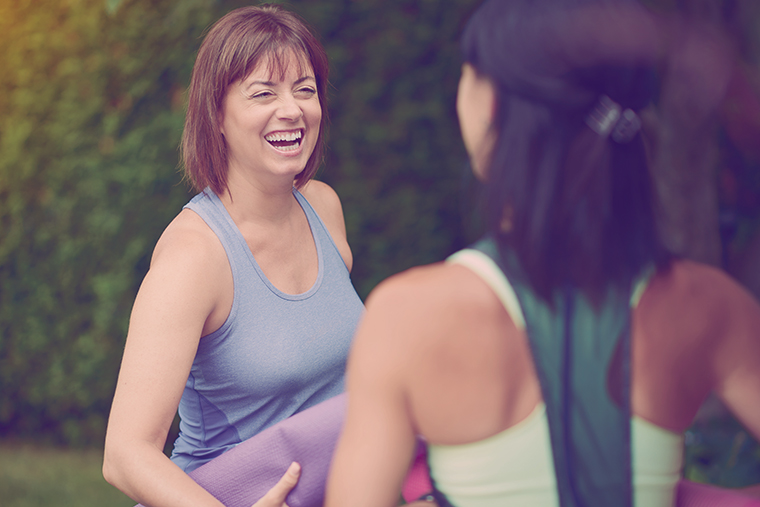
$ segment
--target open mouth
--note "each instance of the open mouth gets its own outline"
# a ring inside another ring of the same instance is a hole
[[[295,130],[297,131],[275,132],[265,136],[266,141],[279,150],[284,151],[289,151],[296,150],[301,144],[303,134],[302,130]]]

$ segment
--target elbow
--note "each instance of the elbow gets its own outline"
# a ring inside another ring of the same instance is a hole
[[[114,463],[111,457],[112,453],[107,445],[103,457],[102,472],[103,476],[107,483],[111,484],[113,486],[118,487],[118,482],[116,478],[117,474],[116,472],[117,468]]]
[[[124,460],[118,457],[124,453],[119,450],[120,446],[107,439],[104,451],[102,469],[103,476],[106,482],[120,490],[124,491],[123,471],[124,467]]]

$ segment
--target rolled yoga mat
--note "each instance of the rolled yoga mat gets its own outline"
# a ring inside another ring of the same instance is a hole
[[[322,505],[330,461],[340,433],[345,413],[346,394],[341,394],[298,413],[270,427],[189,473],[191,477],[227,507],[250,507],[278,482],[294,460],[301,465],[301,474],[297,485],[289,494],[285,502],[291,507],[318,507]]]

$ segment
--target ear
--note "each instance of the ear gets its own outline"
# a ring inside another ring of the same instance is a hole
[[[217,126],[222,135],[225,136],[224,123],[224,119],[223,106],[217,111],[216,118]]]
[[[481,121],[483,122],[485,130],[483,138],[480,141],[477,152],[473,160],[475,174],[477,178],[483,180],[487,179],[487,172],[491,163],[491,158],[494,152],[498,138],[498,127],[496,124],[498,108],[498,101],[497,88],[493,81],[485,75],[477,74],[477,86],[480,99],[482,105],[480,109],[481,113]]]
[[[494,128],[498,107],[497,90],[496,86],[490,78],[483,74],[480,74],[475,68],[470,66],[470,69],[474,75],[475,89],[478,97],[480,116],[480,121],[487,125],[489,130]]]
[[[487,173],[498,139],[498,127],[496,124],[498,107],[497,88],[490,79],[483,77],[481,89],[483,104],[483,120],[486,126],[486,130],[485,135],[481,142],[478,159],[475,163],[478,167],[475,171],[476,177],[484,181],[487,177]]]
[[[490,129],[494,129],[498,106],[497,92],[496,87],[490,78],[482,77],[482,85],[483,101],[485,102],[487,113],[487,121]]]

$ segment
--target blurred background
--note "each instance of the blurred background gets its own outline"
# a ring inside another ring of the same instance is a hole
[[[100,478],[100,453],[131,306],[158,236],[191,195],[178,170],[178,146],[184,118],[185,94],[194,58],[205,29],[228,10],[252,3],[228,0],[0,0],[0,503],[5,506],[133,505]],[[318,177],[334,187],[342,199],[354,261],[353,281],[362,298],[381,280],[410,266],[439,260],[478,237],[477,188],[470,175],[456,120],[454,100],[461,62],[457,42],[463,23],[480,0],[293,0],[285,4],[308,20],[320,35],[331,60],[328,155]],[[691,25],[678,58],[660,70],[666,84],[658,101],[644,114],[658,192],[663,236],[675,252],[725,269],[760,297],[760,3],[755,0],[645,0],[647,6]],[[711,398],[687,435],[687,477],[734,488],[760,482],[760,446]]]

